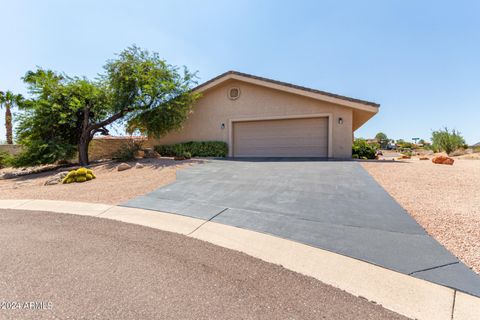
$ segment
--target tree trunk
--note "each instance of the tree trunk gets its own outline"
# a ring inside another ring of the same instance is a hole
[[[84,133],[80,139],[79,142],[78,147],[79,163],[81,166],[85,166],[89,164],[88,150],[90,141],[91,141],[90,138],[89,134]]]
[[[7,103],[6,105],[5,103],[6,108],[5,115],[5,122],[6,134],[7,144],[13,144],[13,135],[12,120],[12,116],[10,106],[11,105]]]
[[[78,145],[79,163],[81,166],[85,166],[89,164],[88,153],[88,148],[91,138],[89,126],[89,118],[90,108],[88,104],[84,108],[83,118],[81,128],[81,133]]]
[[[83,112],[84,117],[83,118],[80,130],[81,130],[81,135],[78,144],[79,163],[81,166],[85,166],[89,164],[88,154],[88,150],[89,144],[93,138],[95,133],[100,132],[103,127],[110,124],[124,116],[125,113],[132,111],[132,109],[128,109],[123,110],[100,122],[95,124],[90,124],[89,121],[90,108],[88,104],[87,104]]]

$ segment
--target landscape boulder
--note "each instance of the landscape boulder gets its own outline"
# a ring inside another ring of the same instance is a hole
[[[160,157],[159,153],[154,150],[155,149],[150,148],[146,148],[142,150],[144,153],[143,159],[144,158],[158,158]]]
[[[453,165],[454,161],[455,160],[447,156],[439,155],[441,156],[435,156],[432,160],[433,163],[436,164],[440,164]]]
[[[429,160],[429,157],[420,157],[419,160]]]
[[[44,184],[46,186],[51,185],[55,185],[60,183],[65,177],[68,173],[66,172],[59,172],[47,180]]]
[[[117,171],[124,171],[129,169],[133,167],[132,166],[126,163],[121,163],[121,164],[117,166]]]
[[[135,166],[136,169],[139,169],[144,168],[144,165],[140,163],[137,162]]]

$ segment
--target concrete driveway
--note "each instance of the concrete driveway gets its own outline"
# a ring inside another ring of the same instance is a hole
[[[393,270],[454,288],[480,297],[480,278],[425,232],[395,200],[356,162],[318,161],[247,161],[212,160],[178,172],[176,182],[127,202],[125,206],[175,213],[266,233],[293,240],[369,262]]]

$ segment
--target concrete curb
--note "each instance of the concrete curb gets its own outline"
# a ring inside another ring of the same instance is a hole
[[[165,231],[174,232],[205,241],[227,248],[239,251],[268,262],[281,265],[290,270],[313,277],[325,283],[375,302],[386,308],[411,318],[421,319],[456,320],[478,319],[480,307],[480,298],[476,297],[436,284],[331,252],[261,233],[203,220],[172,214],[140,209],[90,203],[44,200],[0,200],[0,209],[10,209],[46,211],[100,217],[149,227]]]

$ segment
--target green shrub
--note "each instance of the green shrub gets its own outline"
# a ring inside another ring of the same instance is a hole
[[[180,156],[186,159],[190,159],[191,157],[191,153],[189,152],[182,152],[182,154]]]
[[[358,138],[353,141],[354,142],[352,146],[352,158],[369,159],[375,159],[376,157],[376,149],[373,145],[369,145],[365,139]]]
[[[55,141],[51,141],[47,143],[37,140],[35,141],[29,141],[25,143],[22,152],[12,158],[11,165],[15,167],[23,167],[54,163],[58,161],[63,161],[71,159],[75,154],[76,150],[76,146],[68,144],[58,143]]]
[[[194,141],[182,143],[167,145],[158,145],[154,147],[155,151],[159,153],[162,156],[176,156],[181,155],[185,152],[189,152],[191,156],[196,157],[226,157],[228,153],[228,146],[225,142],[219,141],[202,141],[200,142]]]
[[[409,148],[402,148],[404,149],[400,150],[400,153],[404,155],[409,156],[411,157],[413,154],[412,150]]]
[[[6,167],[11,166],[13,162],[14,158],[11,154],[7,152],[1,151],[0,154],[0,169]]]
[[[134,161],[137,154],[142,148],[143,142],[138,140],[132,139],[131,139],[122,144],[118,150],[114,153],[113,158],[114,159],[121,162]]]
[[[465,145],[465,141],[459,132],[454,129],[450,132],[446,127],[442,129],[432,132],[432,144],[436,149],[444,151],[449,154]]]
[[[401,141],[402,142],[397,142],[397,146],[398,150],[408,149],[412,150],[411,149],[415,148],[415,145],[413,143],[409,142]]]

